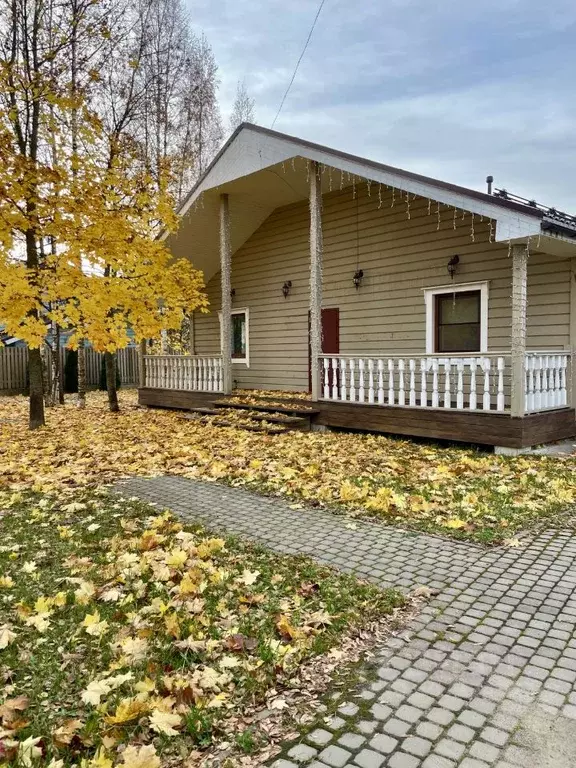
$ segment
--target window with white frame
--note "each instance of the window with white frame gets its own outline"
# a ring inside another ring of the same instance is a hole
[[[426,353],[431,354],[454,354],[487,352],[488,346],[488,282],[441,286],[424,290],[426,309]]]
[[[246,307],[241,309],[233,309],[231,312],[231,334],[232,350],[231,359],[232,363],[243,363],[248,366],[249,364],[249,311]],[[222,314],[219,312],[220,328],[222,324]]]

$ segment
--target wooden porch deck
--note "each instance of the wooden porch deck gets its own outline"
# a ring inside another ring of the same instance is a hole
[[[313,404],[318,413],[313,419],[314,424],[332,427],[361,430],[410,437],[420,437],[510,448],[522,448],[576,436],[576,414],[575,409],[567,407],[530,414],[519,418],[511,417],[509,413],[472,411],[460,411],[451,409],[385,406],[356,403],[327,402],[321,400]],[[186,410],[207,405],[222,398],[221,394],[147,387],[138,389],[140,405]]]

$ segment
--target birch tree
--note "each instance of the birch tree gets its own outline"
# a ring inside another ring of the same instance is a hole
[[[238,126],[245,122],[253,123],[255,120],[255,100],[249,94],[244,80],[237,82],[236,96],[234,101],[230,118],[229,127],[230,133],[234,132]]]

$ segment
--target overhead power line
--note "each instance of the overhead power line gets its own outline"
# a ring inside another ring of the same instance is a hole
[[[271,126],[273,128],[279,116],[296,77],[300,64],[305,54],[319,17],[326,0],[321,0],[304,46],[296,65],[290,81],[281,101],[280,105]]]

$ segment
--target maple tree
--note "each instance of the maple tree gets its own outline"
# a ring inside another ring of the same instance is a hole
[[[129,5],[109,19],[107,7],[93,0],[73,0],[63,3],[4,0],[0,31],[0,152],[0,316],[8,331],[29,344],[30,402],[30,428],[44,425],[41,347],[45,340],[48,322],[72,329],[70,347],[89,340],[96,349],[109,354],[128,343],[130,327],[136,340],[155,336],[165,329],[178,329],[186,313],[206,307],[202,276],[186,259],[173,261],[158,232],[175,230],[174,201],[169,193],[170,166],[152,172],[141,145],[128,130],[137,99],[123,97],[123,104],[103,98],[108,91],[115,95],[135,92],[140,40],[133,40]],[[112,65],[117,84],[110,89],[110,79],[102,80],[94,63]],[[115,389],[110,404],[114,408]]]

